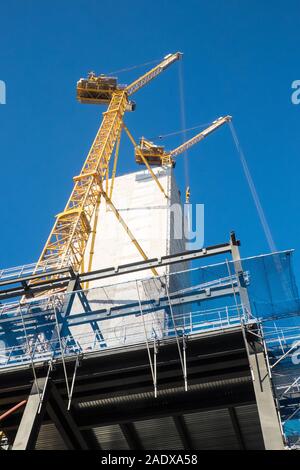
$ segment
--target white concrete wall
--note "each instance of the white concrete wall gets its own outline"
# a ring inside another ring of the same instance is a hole
[[[181,202],[174,176],[173,169],[157,167],[153,169],[168,196],[168,200],[162,193],[148,171],[144,170],[116,177],[112,199],[113,203],[149,258],[180,252],[185,250],[184,240],[174,240],[174,221],[170,214],[170,205]],[[92,270],[125,264],[143,259],[126,232],[106,202],[102,199],[99,209],[97,231],[95,241]],[[90,291],[87,295],[93,310],[104,306],[136,302],[138,297],[136,281],[153,277],[151,269],[139,272],[102,280],[97,280],[89,285]],[[161,336],[165,321],[164,311],[157,313],[144,315],[145,325],[140,317],[133,316],[120,319],[108,319],[97,323],[107,344],[111,346],[123,345],[126,337],[126,344],[137,341],[138,337],[145,338],[144,327],[149,335],[153,334],[153,329]],[[141,300],[166,293],[160,281],[152,279],[147,281],[139,282],[139,291]],[[78,326],[72,328],[72,333],[78,335],[91,335],[91,341],[94,336],[94,332],[90,326]],[[169,267],[157,268],[160,275],[170,272],[186,269],[187,265],[177,265]],[[85,254],[84,264],[86,270],[89,263],[91,236]],[[170,291],[181,288],[172,276],[169,285]],[[77,299],[71,312],[77,313],[82,307]],[[90,340],[85,347],[90,348]],[[183,278],[181,275],[179,284]]]
[[[149,258],[166,254],[168,250],[167,224],[168,202],[147,170],[116,177],[112,199],[113,203]],[[99,210],[97,232],[95,242],[95,251],[93,259],[92,269],[97,269],[125,264],[143,259],[125,231],[106,202],[102,199]],[[157,167],[154,171],[165,190],[169,194],[170,179],[169,172]],[[91,236],[85,254],[85,265],[87,268],[89,259]],[[130,276],[122,276],[122,280],[136,279],[136,273]],[[145,271],[139,275],[145,277],[152,276],[151,271]],[[102,281],[95,281],[94,286],[102,285]]]

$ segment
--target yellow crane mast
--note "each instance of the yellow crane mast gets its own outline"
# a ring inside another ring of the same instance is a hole
[[[128,86],[117,85],[117,79],[101,75],[97,78],[93,72],[87,79],[80,79],[77,85],[77,99],[84,103],[108,104],[108,109],[103,114],[103,119],[79,176],[74,176],[74,186],[72,192],[63,212],[59,213],[38,262],[37,267],[46,264],[49,260],[56,263],[57,268],[68,264],[72,266],[75,272],[79,272],[91,229],[91,221],[99,199],[99,193],[104,193],[104,181],[108,184],[109,174],[109,163],[116,143],[120,137],[123,126],[123,118],[126,110],[133,110],[136,105],[128,99],[131,95],[147,84],[173,63],[181,58],[182,54],[178,52],[168,55],[156,66]],[[107,202],[111,202],[106,193],[105,198]]]

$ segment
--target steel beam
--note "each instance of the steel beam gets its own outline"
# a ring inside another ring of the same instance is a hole
[[[103,309],[87,312],[72,315],[66,319],[66,321],[69,327],[95,321],[105,320],[107,318],[112,318],[131,315],[140,313],[138,306],[139,305],[135,303],[130,306],[113,307],[108,313],[107,309]],[[218,287],[214,289],[210,288],[209,296],[204,288],[202,292],[197,294],[180,296],[170,295],[172,306],[187,304],[207,300],[213,299],[224,296],[233,295],[232,287],[222,288]],[[157,310],[161,310],[170,306],[167,298],[162,298],[159,303],[155,305],[149,301],[142,302],[143,313],[147,313],[147,311],[153,312]],[[236,288],[236,292],[238,293],[238,288]]]
[[[115,267],[108,268],[80,274],[79,277],[81,282],[89,282],[100,279],[112,277],[158,267],[167,266],[173,264],[191,261],[197,259],[223,254],[231,252],[232,246],[229,242],[224,244],[222,244],[211,246],[197,250],[192,250],[172,255],[163,256],[160,258],[154,258],[144,261],[136,262]]]
[[[173,420],[177,431],[180,437],[184,450],[192,450],[193,448],[191,441],[190,435],[183,416],[179,415],[177,416],[173,416]]]
[[[232,424],[238,443],[239,447],[239,449],[244,450],[246,450],[246,448],[242,432],[241,433],[240,423],[239,423],[235,408],[233,407],[228,408],[228,409]]]
[[[68,327],[107,319],[108,318],[120,317],[124,316],[140,314],[139,306],[137,302],[130,305],[123,305],[111,308],[109,311],[105,308],[101,309],[88,311],[85,305],[82,303],[84,307],[84,312],[72,315],[67,317],[65,323]],[[234,295],[231,285],[224,285],[221,287],[210,288],[208,293],[206,289],[204,289],[195,294],[182,295],[172,294],[170,296],[172,302],[172,306],[184,305],[225,296]],[[166,297],[161,298],[159,303],[154,303],[151,301],[142,301],[143,313],[156,311],[169,307],[169,303]],[[67,313],[70,309],[69,299],[74,295],[67,296],[63,312]],[[34,318],[38,318],[39,314],[24,314],[24,320],[27,321]],[[11,318],[7,317],[0,318],[0,324],[11,323]],[[238,288],[236,287],[234,292],[238,293]],[[44,311],[41,315],[41,317],[45,315]],[[75,290],[74,296],[78,294]]]
[[[9,279],[4,281],[0,281],[0,300],[11,298],[24,296],[28,291],[28,287],[30,284],[30,290],[33,296],[38,293],[56,288],[61,288],[66,287],[71,279],[78,278],[79,282],[91,282],[95,280],[108,278],[121,275],[174,264],[191,261],[197,259],[228,253],[232,251],[232,243],[224,243],[196,250],[192,250],[172,255],[164,256],[160,258],[154,258],[144,261],[135,262],[115,267],[111,267],[86,273],[76,275],[71,267],[61,269],[22,277],[15,279]],[[40,278],[42,281],[37,282]],[[21,284],[16,286],[13,284]],[[33,283],[29,282],[37,281]]]
[[[66,406],[59,393],[55,385],[52,382],[51,390],[51,394],[47,406],[47,411],[51,420],[52,420],[59,432],[66,445],[69,450],[77,450],[75,449],[87,450],[88,447],[72,416],[72,414],[68,411]]]
[[[140,439],[132,423],[120,423],[120,428],[127,442],[128,446],[130,450],[143,450],[143,447]]]
[[[93,450],[100,451],[102,450],[101,444],[99,443],[97,438],[95,434],[94,433],[93,429],[84,429],[86,430],[82,430],[81,433],[84,439],[88,444],[88,446],[89,450]]]
[[[70,281],[70,277],[62,277],[64,278],[59,278],[45,281],[31,285],[30,288],[32,295],[46,291],[52,290],[54,289],[66,287]],[[21,286],[17,286],[10,288],[0,290],[0,301],[6,299],[25,296],[28,291],[22,284]]]

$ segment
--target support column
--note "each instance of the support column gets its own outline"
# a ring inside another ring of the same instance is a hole
[[[250,354],[249,357],[250,365],[253,375],[253,382],[256,400],[265,447],[266,450],[284,450],[284,444],[278,415],[275,404],[272,387],[265,356],[263,351]]]
[[[13,445],[12,450],[34,450],[44,415],[46,410],[51,420],[55,425],[66,445],[67,449],[79,449],[86,450],[88,447],[72,416],[71,412],[67,411],[67,408],[56,387],[51,379],[43,378],[37,380],[38,389],[34,383],[28,399]]]
[[[243,274],[243,270],[240,256],[239,249],[240,241],[236,240],[235,233],[231,232],[230,236],[230,240],[232,257],[234,264],[234,268],[237,279],[240,298],[247,318],[251,315],[251,308],[247,288]]]
[[[245,343],[248,355],[249,363],[253,378],[253,383],[256,401],[265,448],[267,450],[284,450],[284,443],[274,397],[271,380],[269,374],[268,367],[262,344],[258,347],[254,345],[250,347],[245,332],[244,335]],[[230,238],[232,256],[234,263],[235,271],[238,281],[240,298],[247,318],[251,315],[251,306],[246,285],[243,274],[243,269],[239,251],[239,243],[236,239],[234,232],[232,232]]]
[[[36,442],[45,412],[49,393],[49,389],[46,378],[37,379],[37,383],[34,383],[29,396],[27,402],[13,445],[12,450],[34,450]],[[42,402],[41,402],[43,390],[46,385],[46,388]]]

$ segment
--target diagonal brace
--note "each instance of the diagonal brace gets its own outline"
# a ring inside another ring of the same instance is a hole
[[[134,147],[140,155],[143,162],[146,166],[150,173],[153,179],[156,183],[160,190],[164,195],[167,200],[168,196],[165,191],[163,187],[154,173],[149,164],[147,160],[144,156],[142,151],[139,148],[132,135],[126,126],[123,121],[123,127]]]

